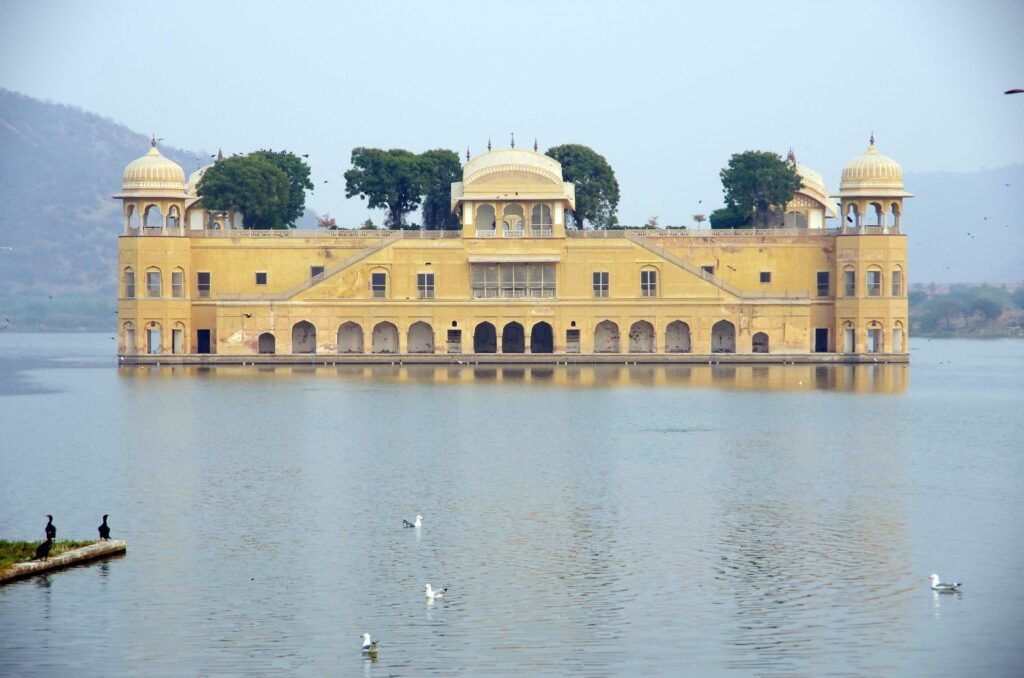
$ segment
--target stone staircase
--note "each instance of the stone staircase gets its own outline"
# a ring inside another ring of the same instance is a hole
[[[762,296],[760,295],[750,295],[740,288],[715,275],[708,272],[668,251],[661,245],[656,244],[642,234],[626,230],[625,232],[626,238],[641,247],[661,257],[698,277],[712,285],[738,298],[744,298],[750,296]]]

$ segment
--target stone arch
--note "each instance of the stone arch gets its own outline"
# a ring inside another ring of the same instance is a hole
[[[552,214],[550,205],[543,203],[533,205],[531,212],[531,221],[530,226],[532,230],[550,231],[552,228]]]
[[[131,354],[137,353],[138,347],[137,348],[135,329],[133,322],[127,320],[123,325],[124,349],[124,353]]]
[[[877,353],[884,352],[884,340],[881,323],[876,320],[871,320],[867,326],[867,340],[866,349],[868,353]]]
[[[504,233],[513,232],[521,232],[525,224],[525,216],[523,206],[519,204],[508,204],[504,206],[502,216]]]
[[[898,201],[894,201],[889,204],[890,213],[893,217],[893,222],[892,226],[899,230],[901,219],[901,205]]]
[[[736,333],[735,326],[730,322],[726,320],[720,320],[713,325],[712,330],[712,340],[711,347],[712,353],[736,353]]]
[[[174,323],[172,330],[172,337],[171,346],[173,354],[182,354],[187,352],[186,350],[185,339],[187,336],[187,329],[184,323],[180,321]]]
[[[489,204],[483,204],[476,207],[476,231],[493,231],[496,227],[496,215],[494,206]]]
[[[594,336],[594,353],[620,353],[620,344],[619,329],[617,324],[610,320],[603,320],[595,327]]]
[[[865,224],[868,226],[877,227],[881,227],[886,225],[885,219],[886,211],[882,203],[875,201],[868,204],[869,214],[873,215],[872,223]]]
[[[391,354],[398,353],[399,349],[399,337],[397,328],[392,322],[384,321],[377,324],[374,328],[372,334],[372,352],[379,354]]]
[[[140,219],[137,207],[135,203],[127,203],[125,206],[125,223],[126,231],[138,231],[140,224]]]
[[[180,225],[180,212],[178,206],[173,205],[168,209],[167,224],[168,229],[177,230]]]
[[[632,323],[629,332],[629,353],[654,353],[656,345],[654,328],[652,324],[643,320]]]
[[[896,320],[893,325],[892,332],[890,352],[895,353],[901,353],[905,352],[904,341],[905,336],[904,323],[900,320]]]
[[[316,329],[314,325],[307,321],[299,321],[293,325],[292,332],[292,354],[316,354]]]
[[[269,332],[264,332],[258,336],[258,354],[275,354],[276,350],[276,340],[274,335]]]
[[[434,346],[434,333],[431,325],[423,321],[417,321],[410,326],[408,331],[407,348],[407,353],[433,353],[435,349]]]
[[[692,350],[690,328],[686,322],[676,320],[667,325],[665,335],[665,351],[671,353],[688,353]]]
[[[164,228],[164,217],[159,205],[152,203],[145,207],[142,217],[142,223],[144,228]]]
[[[162,340],[162,325],[155,321],[151,321],[145,325],[146,343],[146,354],[161,354],[163,349]]]
[[[856,330],[851,320],[844,321],[842,326],[843,334],[843,353],[852,353],[856,351]]]
[[[525,353],[525,333],[523,325],[517,322],[509,322],[503,327],[502,336],[502,353]]]
[[[784,227],[789,228],[799,228],[803,229],[808,227],[808,221],[807,216],[804,212],[796,210],[792,210],[784,214]]]
[[[347,321],[339,326],[337,333],[337,349],[338,353],[363,353],[364,349],[363,328],[358,324],[351,321]]]
[[[541,321],[534,324],[531,330],[531,342],[530,340],[531,353],[553,353],[554,346],[553,329],[549,323]]]
[[[769,353],[769,336],[764,332],[756,332],[752,338],[752,353]]]
[[[496,353],[497,347],[496,329],[494,325],[486,321],[478,324],[474,330],[473,345],[473,349],[474,353]]]

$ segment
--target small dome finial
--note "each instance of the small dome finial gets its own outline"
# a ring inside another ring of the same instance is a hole
[[[155,133],[153,134],[151,134],[151,147],[155,148],[156,146],[156,142]]]
[[[511,135],[511,148],[515,149],[515,143],[514,132],[512,132]]]
[[[536,136],[535,138],[533,148],[535,152],[538,152],[538,144]]]
[[[871,135],[869,141],[870,145],[873,146],[875,145],[875,136],[873,131],[872,130]]]
[[[216,159],[217,162],[223,160],[223,156],[222,149],[218,147],[218,151]]]
[[[794,168],[797,164],[796,158],[794,150],[790,146],[787,156],[787,160]]]
[[[466,161],[468,162],[470,159],[470,151],[469,146],[467,146],[466,153]]]
[[[492,150],[492,146],[490,137],[488,137],[487,148],[488,152]]]

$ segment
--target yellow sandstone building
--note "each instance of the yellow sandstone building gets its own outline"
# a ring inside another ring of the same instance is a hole
[[[203,168],[186,180],[182,168],[152,149],[125,169],[123,186],[124,232],[119,239],[119,354],[124,362],[362,361],[545,360],[657,362],[736,361],[838,361],[907,360],[906,238],[900,230],[905,193],[900,165],[878,153],[873,143],[843,169],[839,196],[830,196],[819,173],[797,165],[804,184],[787,206],[782,227],[730,230],[566,230],[564,213],[574,207],[574,185],[564,182],[559,163],[540,153],[516,148],[490,150],[465,162],[462,181],[452,185],[451,206],[461,217],[462,231],[317,230],[257,231],[241,229],[241,215],[205,210],[196,190]],[[838,213],[839,226],[825,226]]]

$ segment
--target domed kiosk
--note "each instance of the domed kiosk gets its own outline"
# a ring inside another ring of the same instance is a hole
[[[856,229],[871,228],[887,232],[891,229],[899,232],[904,197],[914,197],[904,190],[902,168],[897,162],[879,153],[875,145],[875,139],[872,133],[868,149],[845,166],[842,172],[839,196],[841,212],[844,216],[843,228]]]
[[[143,156],[131,162],[125,169],[123,175],[122,193],[113,197],[122,199],[125,233],[137,232],[141,229],[159,229],[162,233],[180,228],[186,193],[184,171],[180,166],[160,153],[153,138],[150,150]]]

